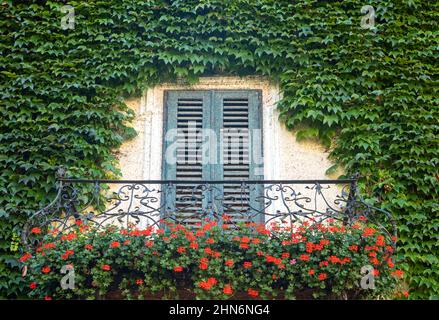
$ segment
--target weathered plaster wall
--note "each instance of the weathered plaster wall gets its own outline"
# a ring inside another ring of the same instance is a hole
[[[162,158],[163,116],[164,94],[165,90],[207,90],[211,89],[224,90],[255,89],[262,90],[263,109],[264,173],[264,179],[324,179],[335,178],[326,176],[325,171],[332,165],[328,158],[328,154],[320,144],[311,141],[297,142],[294,133],[287,130],[284,125],[279,122],[276,107],[280,94],[278,86],[261,77],[208,77],[200,79],[199,83],[191,86],[165,83],[152,88],[147,89],[142,97],[138,99],[131,99],[126,101],[127,105],[135,111],[137,116],[133,124],[138,133],[137,137],[123,145],[119,151],[119,157],[122,174],[124,179],[160,180],[162,172]],[[299,187],[300,191],[307,195],[312,195],[314,191]],[[327,194],[332,198],[339,192],[335,187]]]

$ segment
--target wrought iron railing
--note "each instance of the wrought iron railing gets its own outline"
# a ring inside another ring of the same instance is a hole
[[[41,228],[56,224],[61,233],[72,227],[72,221],[81,220],[88,224],[94,224],[98,228],[113,223],[123,226],[138,226],[142,228],[149,226],[160,226],[162,222],[168,220],[187,225],[193,225],[205,218],[214,219],[221,223],[225,213],[231,219],[226,222],[236,225],[244,221],[255,221],[266,224],[268,229],[275,221],[292,223],[305,219],[313,223],[320,223],[328,219],[338,220],[348,226],[363,216],[391,238],[396,235],[395,221],[389,212],[366,203],[359,193],[357,186],[357,176],[342,180],[260,180],[246,181],[226,180],[222,181],[156,180],[95,180],[66,178],[62,170],[58,173],[56,197],[49,205],[35,213],[27,222],[22,233],[22,241],[28,247],[33,245],[29,239],[30,229],[37,227]]]

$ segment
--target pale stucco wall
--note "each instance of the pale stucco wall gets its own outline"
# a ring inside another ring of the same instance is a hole
[[[127,105],[135,111],[136,117],[133,124],[139,135],[132,140],[127,142],[120,148],[118,155],[120,166],[124,179],[160,180],[162,173],[162,151],[164,90],[236,90],[251,89],[262,90],[263,120],[264,180],[280,179],[332,179],[336,176],[329,177],[325,175],[325,171],[332,165],[328,158],[328,154],[322,145],[311,141],[297,142],[293,132],[288,131],[278,119],[278,113],[276,109],[276,104],[279,99],[280,95],[278,86],[264,78],[258,77],[208,77],[200,79],[198,83],[193,85],[163,84],[147,89],[141,98],[126,100]],[[332,199],[339,193],[339,188],[332,188],[325,193]],[[315,191],[298,186],[297,190],[309,196],[313,195]]]

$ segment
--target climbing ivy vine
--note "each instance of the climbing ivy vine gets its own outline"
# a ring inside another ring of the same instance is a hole
[[[74,10],[74,28],[61,28],[61,21],[67,14],[59,9],[67,3],[60,1],[4,1],[0,3],[0,289],[2,298],[19,296],[24,285],[17,266],[19,252],[18,237],[23,221],[37,209],[49,203],[54,196],[55,172],[59,165],[67,167],[71,176],[88,178],[117,177],[119,173],[114,152],[121,143],[135,134],[128,124],[133,115],[124,103],[124,97],[137,94],[147,87],[163,81],[173,81],[178,77],[194,83],[200,76],[213,74],[264,75],[280,83],[283,96],[278,108],[287,127],[297,129],[297,139],[318,138],[330,149],[334,162],[348,173],[360,172],[363,192],[371,202],[379,203],[397,217],[399,229],[399,253],[405,260],[412,298],[430,298],[439,296],[438,219],[439,163],[437,61],[439,8],[434,1],[410,0],[381,1],[337,0],[137,0],[68,1]],[[360,24],[364,4],[373,6],[376,14],[374,29],[364,29]]]

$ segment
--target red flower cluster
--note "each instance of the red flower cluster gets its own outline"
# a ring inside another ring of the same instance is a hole
[[[358,246],[356,245],[352,245],[347,248],[352,251],[358,252]]]
[[[326,279],[327,279],[327,274],[325,273],[320,273],[318,277],[318,280],[322,281]]]
[[[329,257],[328,258],[327,260],[333,264],[343,264],[351,262],[351,259],[348,257],[344,257],[346,258],[341,259],[336,256],[333,255]]]
[[[114,241],[110,244],[110,248],[115,248],[120,246],[120,243],[118,241]]]
[[[62,241],[71,241],[77,238],[77,235],[73,232],[70,233],[66,235],[62,235],[61,238]]]
[[[202,270],[204,270],[208,268],[208,262],[209,262],[208,258],[201,258],[200,261],[199,268]]]
[[[199,247],[198,243],[194,242],[191,242],[190,244],[190,248],[193,249],[197,250]]]
[[[30,233],[35,234],[41,234],[41,229],[37,227],[35,227],[31,229]]]
[[[305,261],[306,262],[310,260],[310,256],[306,254],[301,254],[303,255],[300,255],[299,259],[302,261]]]
[[[231,295],[233,294],[233,290],[230,284],[225,284],[227,285],[224,285],[223,289],[223,293],[227,295]]]
[[[47,243],[43,245],[43,249],[52,249],[56,248],[56,245],[53,243]]]
[[[363,231],[363,232],[362,236],[365,237],[371,236],[377,231],[373,228],[370,228],[366,227]]]
[[[51,270],[52,269],[48,266],[44,266],[41,270],[42,272],[46,274],[50,272]]]
[[[145,241],[145,245],[148,247],[152,247],[154,243],[154,242],[150,240],[146,240],[148,241]]]
[[[282,263],[282,259],[278,258],[275,257],[267,254],[265,257],[266,258],[266,262],[276,264],[274,265],[278,265]]]
[[[66,260],[70,257],[69,256],[74,254],[74,251],[72,250],[66,250],[64,254],[63,253],[61,257],[63,261],[64,260]]]
[[[247,291],[248,294],[252,297],[257,297],[259,295],[259,291],[255,290],[251,288],[250,287]]]
[[[217,280],[215,278],[211,277],[206,280],[208,281],[201,281],[198,286],[203,289],[206,290],[210,290],[217,282]]]
[[[226,266],[231,267],[234,265],[234,261],[232,260],[226,260],[225,263]]]
[[[314,244],[310,242],[307,242],[306,245],[306,252],[311,253],[314,251],[321,251],[323,249],[324,245],[320,243],[318,244]],[[325,241],[324,243],[326,243]]]
[[[101,269],[105,271],[110,271],[111,269],[111,267],[109,265],[105,264],[103,265],[102,265]]]
[[[24,262],[31,258],[32,258],[32,254],[28,253],[26,253],[18,260],[23,263]]]
[[[175,266],[173,270],[178,273],[183,271],[183,267],[181,266]]]

